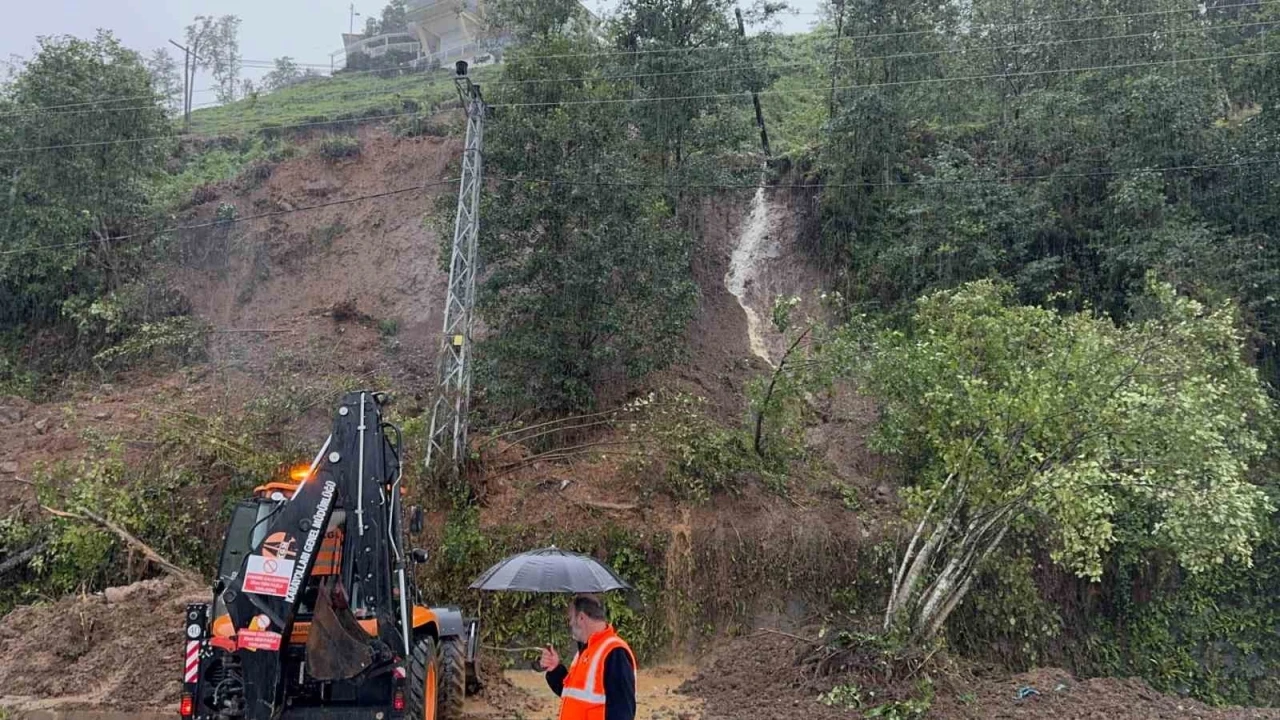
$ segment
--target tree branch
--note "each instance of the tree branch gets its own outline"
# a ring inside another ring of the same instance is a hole
[[[8,558],[0,564],[0,577],[28,562],[32,559],[46,550],[52,544],[48,541],[44,541],[30,547]]]
[[[41,505],[42,509],[50,514],[60,518],[91,522],[114,533],[128,545],[140,551],[146,558],[159,566],[168,573],[180,579],[193,584],[199,584],[199,577],[193,572],[170,562],[149,546],[118,525],[111,521],[82,508],[79,513],[69,512]]]
[[[755,430],[753,447],[758,456],[763,457],[762,436],[765,413],[770,404],[778,379],[781,375],[790,357],[812,330],[814,326],[810,325],[807,329],[796,338],[781,358],[778,365],[773,374],[760,408],[756,414]]]

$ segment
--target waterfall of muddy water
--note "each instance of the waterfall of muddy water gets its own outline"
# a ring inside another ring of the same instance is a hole
[[[731,256],[729,270],[725,277],[726,288],[735,297],[746,314],[750,346],[753,353],[773,366],[763,335],[764,328],[762,319],[747,300],[747,285],[757,277],[759,262],[767,257],[767,249],[770,221],[769,207],[764,186],[756,190],[749,214],[738,243]]]

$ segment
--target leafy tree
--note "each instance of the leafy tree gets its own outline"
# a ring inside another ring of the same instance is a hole
[[[590,43],[593,39],[583,34],[585,9],[579,0],[545,0],[535,3],[519,0],[496,0],[486,5],[490,26],[487,34],[494,37],[510,33],[519,42],[536,42],[547,41],[574,34],[579,42]]]
[[[321,76],[318,72],[310,68],[303,70],[296,64],[292,57],[286,56],[275,59],[274,68],[263,77],[260,88],[269,91],[275,91],[299,84]]]
[[[632,108],[632,117],[648,144],[662,150],[662,167],[670,172],[685,170],[691,150],[707,153],[740,148],[750,136],[751,126],[744,113],[751,89],[761,89],[769,82],[769,74],[759,68],[759,57],[752,63],[753,52],[763,56],[770,36],[757,37],[751,48],[740,39],[732,0],[625,0],[619,6],[611,31],[615,49],[613,73],[623,80],[621,89],[631,98],[683,98],[638,104]],[[779,8],[767,4],[754,19],[765,24]],[[719,97],[741,93],[737,98]]]
[[[209,70],[216,80],[218,102],[229,103],[236,99],[241,68],[241,59],[238,40],[238,33],[241,20],[238,16],[225,15],[217,18],[210,16],[197,16],[192,24],[186,27],[187,46],[197,58],[196,67]]]
[[[931,640],[966,593],[980,564],[997,549],[1011,528],[1038,520],[1054,539],[1053,558],[1083,577],[1099,579],[1106,554],[1114,548],[1169,551],[1193,574],[1227,562],[1249,563],[1271,505],[1262,490],[1249,482],[1250,471],[1267,446],[1263,429],[1274,419],[1272,405],[1255,371],[1242,358],[1236,311],[1230,303],[1211,308],[1177,295],[1168,285],[1152,284],[1143,319],[1124,328],[1088,312],[1063,316],[1050,310],[1009,304],[1009,288],[985,280],[919,300],[908,331],[883,331],[875,337],[866,367],[868,388],[885,406],[878,442],[904,459],[916,478],[907,495],[920,521],[896,574],[885,615],[886,626],[906,628],[917,643]]]
[[[491,176],[500,178],[483,209],[481,253],[488,266],[488,279],[481,291],[480,310],[490,333],[478,349],[488,397],[510,411],[537,409],[553,415],[591,407],[602,385],[664,366],[675,356],[696,296],[690,269],[691,239],[678,224],[672,205],[644,158],[647,145],[630,131],[625,103],[580,104],[613,96],[614,87],[588,56],[595,40],[575,32],[570,16],[554,3],[543,13],[524,15],[514,30],[520,37],[543,37],[508,55],[501,82],[503,103],[487,132],[486,167]],[[565,56],[554,68],[537,55]],[[634,183],[621,190],[613,182]]]
[[[163,98],[166,105],[171,113],[179,113],[182,109],[183,80],[175,60],[165,48],[157,48],[145,62],[152,77],[154,89],[157,95]]]
[[[171,130],[163,100],[142,57],[121,45],[110,33],[100,32],[92,41],[68,37],[42,38],[37,52],[0,94],[0,107],[7,116],[0,130],[0,177],[4,187],[0,209],[0,333],[11,335],[64,326],[70,313],[135,280],[142,269],[146,238],[144,221],[151,213],[151,183],[161,172],[168,144],[162,140]],[[64,363],[70,354],[92,352],[103,337],[88,334],[75,344],[75,352],[58,356]]]
[[[379,18],[371,17],[367,18],[364,35],[368,37],[384,34],[406,32],[408,25],[406,0],[392,0],[382,10]]]
[[[266,74],[262,80],[262,86],[267,90],[272,91],[287,87],[295,82],[302,76],[302,72],[290,56],[275,58],[273,70]]]

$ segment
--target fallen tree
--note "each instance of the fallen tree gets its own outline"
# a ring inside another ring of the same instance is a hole
[[[47,541],[43,541],[31,546],[21,551],[14,553],[0,562],[0,577],[14,570],[23,566],[46,551],[52,544]]]
[[[193,571],[179,566],[165,558],[148,545],[114,522],[82,507],[78,512],[70,512],[42,505],[44,511],[55,517],[92,523],[115,534],[129,547],[140,552],[148,561],[152,562],[170,575],[190,584],[200,584],[202,579]]]

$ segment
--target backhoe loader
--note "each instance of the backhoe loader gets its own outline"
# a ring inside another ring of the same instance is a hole
[[[427,559],[425,552],[408,548],[408,535],[421,532],[422,512],[415,507],[405,529],[402,505],[402,443],[399,429],[381,418],[385,395],[363,390],[344,395],[336,411],[332,432],[311,464],[293,473],[287,482],[268,482],[235,507],[229,524],[210,603],[191,604],[186,607],[183,689],[180,712],[184,720],[276,720],[280,718],[341,718],[455,720],[460,716],[464,694],[479,688],[477,665],[478,621],[464,617],[456,607],[424,607],[411,568]]]

